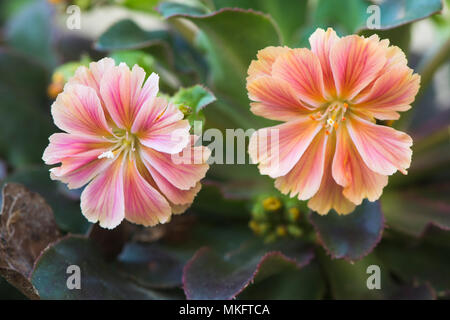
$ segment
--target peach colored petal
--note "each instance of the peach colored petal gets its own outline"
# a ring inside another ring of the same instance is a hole
[[[290,120],[295,117],[303,116],[310,108],[304,106],[294,91],[287,82],[281,79],[277,79],[267,76],[261,76],[254,80],[248,82],[247,87],[249,94],[249,98],[260,103],[251,103],[251,110],[254,114],[275,120],[286,121]]]
[[[376,118],[383,120],[397,120],[400,116],[397,111],[405,111],[410,109],[410,105],[414,100],[420,86],[420,76],[416,74],[412,74],[412,70],[402,66],[398,66],[391,68],[391,72],[383,75],[377,79],[371,89],[366,95],[359,97],[354,101],[356,109],[365,109],[363,110],[370,113]]]
[[[170,205],[160,192],[159,192],[147,182],[138,170],[136,164],[136,160],[131,157],[126,161],[125,168],[124,182],[125,198],[125,216],[128,221],[146,226],[153,226],[159,223],[166,223],[170,218],[171,212]]]
[[[248,151],[253,163],[257,163],[261,174],[269,175],[274,178],[280,177],[286,175],[294,166],[298,161],[321,128],[321,124],[308,118],[295,120],[279,125],[273,127],[260,129],[253,134],[250,139]]]
[[[275,47],[269,46],[257,52],[257,60],[253,60],[250,65],[248,70],[248,74],[247,81],[249,81],[260,76],[271,75],[272,65],[276,58],[281,54],[291,49],[284,47]]]
[[[67,85],[62,93],[58,95],[57,99],[53,104],[51,108],[52,115],[55,123],[60,129],[73,134],[101,136],[110,136],[112,132],[108,126],[106,120],[100,101],[96,94],[94,89],[82,85],[75,84],[71,85]]]
[[[292,170],[284,176],[280,177],[275,180],[275,187],[285,194],[290,193],[290,197],[297,196],[299,200],[306,200],[312,197],[318,190],[320,186],[324,169],[324,165],[325,153],[328,136],[323,131],[317,135]]]
[[[287,81],[296,92],[301,100],[315,107],[319,107],[326,101],[324,97],[324,91],[323,74],[319,60],[316,55],[309,50],[304,48],[299,49],[292,49],[280,55],[275,61],[272,66],[272,77]]]
[[[323,73],[324,89],[324,93],[327,98],[336,97],[336,90],[334,82],[333,74],[331,69],[330,60],[330,51],[333,46],[339,39],[335,31],[331,28],[329,28],[325,31],[319,27],[310,37],[309,40],[312,52],[317,55],[320,61],[321,68]]]
[[[381,196],[383,189],[387,184],[388,180],[387,176],[378,174],[367,167],[355,147],[349,135],[345,126],[340,126],[336,132],[337,138],[336,150],[332,165],[332,174],[335,181],[340,185],[344,187],[343,194],[356,205],[360,205],[363,199],[367,198],[371,201],[375,201]]]
[[[123,184],[124,165],[122,159],[118,159],[106,169],[94,178],[83,191],[81,195],[81,209],[83,214],[90,222],[94,223],[99,222],[100,226],[104,228],[112,229],[121,223],[125,216],[124,182]]]
[[[383,175],[391,175],[398,170],[405,174],[410,165],[412,153],[410,148],[412,145],[412,140],[410,136],[402,132],[396,130],[390,127],[377,125],[356,116],[351,116],[348,120],[347,125],[348,131],[358,151],[365,163],[371,170]]]
[[[313,210],[322,215],[327,214],[332,208],[339,214],[347,214],[353,212],[355,205],[343,195],[343,187],[336,183],[332,176],[332,161],[335,147],[334,146],[335,142],[333,138],[328,140],[325,161],[325,168],[324,173],[319,190],[308,202],[308,207]]]
[[[378,45],[377,41],[373,41],[354,35],[339,39],[331,49],[330,54],[330,62],[338,97],[345,100],[349,100],[356,96],[357,94],[373,81],[386,62],[385,47]]]
[[[100,93],[106,107],[111,117],[118,127],[130,130],[136,117],[142,106],[147,100],[155,98],[158,91],[158,77],[155,73],[151,75],[144,84],[145,72],[142,68],[136,65],[130,70],[126,64],[122,63],[120,65],[111,69],[107,77],[103,77],[100,86]]]

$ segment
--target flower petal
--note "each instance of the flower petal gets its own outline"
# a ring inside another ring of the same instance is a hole
[[[81,155],[96,149],[97,156],[108,150],[113,144],[104,138],[93,136],[86,136],[74,134],[60,133],[56,133],[49,137],[50,142],[48,146],[45,150],[42,158],[46,164],[55,164],[60,162],[64,158]]]
[[[82,66],[77,69],[74,76],[68,80],[68,84],[79,84],[93,88],[96,92],[98,97],[100,94],[100,84],[103,77],[106,74],[115,66],[115,61],[111,58],[104,58],[96,62],[92,62],[89,64],[89,68]]]
[[[254,80],[248,82],[247,87],[249,94],[249,98],[260,103],[251,103],[251,111],[255,114],[269,119],[283,121],[291,120],[292,118],[304,115],[310,108],[305,107],[298,98],[295,92],[287,82],[281,79],[277,79],[267,76],[261,76]]]
[[[309,39],[311,50],[319,59],[321,67],[323,74],[324,88],[324,92],[327,98],[336,97],[336,90],[334,82],[333,74],[331,69],[330,60],[330,51],[332,47],[339,39],[335,31],[331,28],[329,28],[325,31],[319,27],[310,37]]]
[[[72,85],[66,85],[64,90],[57,98],[51,108],[52,115],[55,123],[60,129],[69,133],[84,135],[105,136],[111,135],[111,130],[108,126],[100,101],[94,89],[82,85],[74,84]]]
[[[284,47],[277,47],[269,46],[257,52],[257,60],[253,60],[250,65],[248,70],[248,74],[247,81],[249,81],[260,76],[269,75],[270,77],[272,69],[272,65],[276,58],[281,54],[291,49]]]
[[[118,127],[123,128],[130,129],[138,113],[142,106],[147,100],[155,98],[158,91],[158,75],[152,74],[143,85],[145,77],[145,71],[140,67],[136,65],[130,70],[126,64],[122,63],[119,66],[112,68],[109,72],[107,77],[103,77],[100,86],[100,90],[101,96],[111,117]]]
[[[319,190],[308,202],[308,207],[313,210],[322,215],[327,214],[332,208],[339,214],[347,214],[352,212],[355,208],[355,204],[348,200],[343,194],[343,187],[336,183],[332,176],[332,163],[335,146],[334,148],[335,143],[334,139],[328,139],[325,161],[325,168],[324,173]]]
[[[333,45],[330,52],[330,61],[338,97],[342,99],[350,100],[354,97],[369,84],[373,81],[386,62],[385,47],[377,42],[354,35],[343,37]]]
[[[299,160],[313,139],[320,130],[322,125],[318,122],[306,118],[292,121],[272,127],[260,129],[251,136],[249,144],[249,153],[253,163],[259,163],[258,167],[261,174],[269,175],[274,178],[280,177],[286,175],[294,166]]]
[[[340,185],[344,187],[343,194],[351,201],[357,205],[361,204],[363,199],[367,198],[371,201],[375,201],[381,196],[383,189],[387,184],[388,180],[387,176],[376,173],[368,168],[360,156],[349,135],[345,126],[340,126],[336,133],[337,137],[336,150],[333,161],[332,168],[332,174],[335,181]]]
[[[179,155],[173,155],[156,151],[152,149],[144,147],[141,148],[141,157],[144,163],[147,168],[151,167],[176,187],[183,190],[188,190],[192,188],[206,175],[209,165],[205,163],[209,155],[209,149],[205,147],[192,147],[188,146]]]
[[[318,190],[320,186],[323,174],[324,168],[325,153],[328,137],[323,131],[316,136],[295,166],[293,168],[287,175],[276,179],[275,183],[275,187],[285,194],[290,193],[291,198],[297,195],[299,200],[306,200],[312,197]]]
[[[153,226],[159,223],[164,223],[170,220],[171,212],[170,205],[160,192],[159,192],[146,181],[137,168],[136,161],[131,158],[126,161],[125,175],[124,178],[125,202],[125,216],[128,221],[146,226]]]
[[[296,92],[301,100],[315,107],[319,107],[326,101],[324,97],[324,91],[323,74],[319,60],[316,55],[309,50],[304,48],[299,49],[292,49],[280,55],[272,65],[272,76],[287,81]]]
[[[160,98],[155,99],[147,102],[140,111],[133,126],[132,131],[137,134],[141,143],[148,147],[158,151],[172,154],[179,153],[189,142],[190,136],[189,132],[190,128],[190,123],[186,120],[182,120],[184,116],[180,110],[173,104],[168,102],[164,99]]]
[[[121,223],[125,216],[124,182],[123,184],[124,165],[122,159],[117,159],[106,169],[92,180],[89,184],[83,191],[81,195],[81,209],[83,214],[90,222],[95,223],[98,221],[101,227],[112,229]]]
[[[412,140],[410,136],[402,132],[396,130],[390,127],[377,125],[356,116],[351,116],[348,120],[348,132],[362,158],[369,169],[383,175],[391,175],[398,170],[406,175],[406,170],[410,165],[412,153],[410,148],[412,145]]]
[[[355,109],[362,109],[367,112],[369,112],[375,117],[381,120],[396,120],[401,116],[396,112],[401,111],[405,111],[409,109],[411,104],[414,100],[420,86],[420,76],[416,74],[412,74],[412,70],[402,66],[397,66],[392,68],[390,73],[386,73],[376,80],[369,93],[355,100],[356,105]]]

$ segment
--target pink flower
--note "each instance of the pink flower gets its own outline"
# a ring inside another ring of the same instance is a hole
[[[365,198],[375,202],[380,196],[389,176],[398,170],[405,174],[410,165],[412,139],[406,134],[389,127],[376,124],[376,120],[395,120],[399,118],[399,112],[408,110],[419,88],[420,77],[409,68],[404,53],[397,47],[389,45],[389,40],[381,40],[375,35],[369,38],[353,35],[339,38],[330,27],[326,32],[318,28],[310,37],[311,50],[282,47],[268,47],[258,52],[258,60],[253,61],[248,69],[247,87],[253,113],[266,118],[286,122],[277,126],[258,130],[250,139],[249,152],[254,163],[259,163],[260,172],[276,179],[275,186],[282,192],[303,201],[309,199],[308,206],[322,215],[333,209],[342,214],[350,213]],[[271,151],[270,133],[276,131],[279,137],[277,153]]]
[[[159,77],[153,72],[146,81],[144,70],[136,65],[130,70],[125,64],[115,65],[112,59],[106,58],[90,64],[89,68],[80,67],[74,76],[67,84],[52,106],[52,113],[55,124],[66,133],[56,133],[49,138],[50,143],[44,152],[43,159],[46,164],[62,163],[60,167],[51,168],[51,178],[68,184],[68,188],[79,188],[87,184],[81,195],[81,211],[90,222],[99,222],[101,227],[114,228],[124,219],[134,223],[150,226],[169,221],[172,213],[181,213],[190,206],[201,187],[199,180],[205,176],[208,166],[205,161],[209,156],[209,150],[201,146],[194,146],[195,138],[189,134],[190,126],[187,120],[183,120],[183,114],[172,104],[157,96]],[[197,161],[174,161],[174,155],[183,160],[192,160],[195,155]]]

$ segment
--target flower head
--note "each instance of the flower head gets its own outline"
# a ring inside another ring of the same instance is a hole
[[[50,143],[44,152],[43,159],[46,164],[62,164],[51,169],[51,178],[68,184],[68,188],[79,188],[87,184],[81,195],[81,211],[89,221],[94,223],[98,221],[103,228],[115,228],[124,218],[131,222],[148,226],[166,222],[170,219],[172,213],[181,213],[190,205],[201,186],[199,180],[204,177],[208,168],[206,161],[209,155],[209,150],[201,146],[194,146],[195,138],[189,134],[190,126],[187,120],[183,120],[183,113],[172,104],[157,96],[159,77],[153,73],[145,80],[145,71],[136,65],[130,70],[124,63],[116,67],[113,59],[105,58],[86,67],[79,67],[74,77],[70,79],[52,106],[52,113],[55,124],[66,133],[56,133],[49,138]]]
[[[249,152],[253,162],[258,163],[260,172],[276,178],[275,185],[280,191],[303,200],[309,199],[308,206],[322,215],[333,209],[342,214],[350,213],[365,197],[374,202],[380,196],[389,176],[398,170],[405,174],[410,165],[412,139],[406,134],[376,123],[376,120],[396,120],[400,116],[398,112],[408,110],[416,95],[420,84],[420,77],[409,68],[404,53],[397,47],[389,45],[389,40],[381,40],[375,35],[368,38],[354,35],[339,38],[330,27],[327,31],[318,28],[310,37],[311,50],[305,48],[269,47],[259,51],[257,60],[253,61],[248,70],[247,87],[253,113],[266,118],[285,122],[277,126],[258,130],[250,139]],[[273,152],[273,143],[269,138],[274,131],[278,132],[277,151]]]

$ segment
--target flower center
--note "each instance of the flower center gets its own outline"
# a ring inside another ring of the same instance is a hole
[[[108,151],[104,152],[98,156],[99,159],[106,158],[111,159],[115,158],[123,152],[124,152],[125,156],[132,153],[136,151],[137,137],[133,134],[126,130],[122,129],[118,129],[113,131],[113,137],[111,137],[111,141],[114,143],[112,148]]]
[[[325,107],[323,111],[319,111],[309,116],[313,120],[322,122],[322,126],[326,129],[325,133],[328,135],[332,133],[333,129],[336,130],[340,124],[340,122],[346,120],[345,114],[349,107],[348,103],[339,101],[333,101],[326,107]]]

